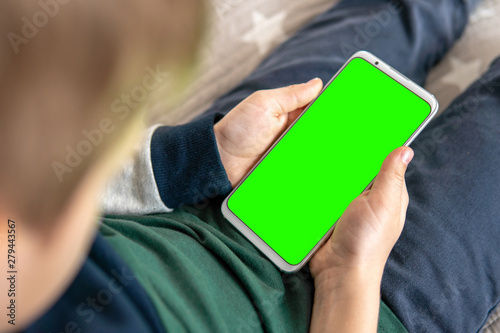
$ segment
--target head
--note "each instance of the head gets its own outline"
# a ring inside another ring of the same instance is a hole
[[[154,69],[160,64],[163,72],[189,66],[194,57],[204,23],[201,0],[123,0],[119,1],[103,0],[31,0],[23,1],[7,0],[0,3],[0,34],[8,38],[2,38],[2,50],[0,56],[0,131],[2,138],[0,145],[0,193],[4,205],[10,207],[10,213],[30,224],[50,223],[71,197],[72,191],[97,161],[109,153],[109,147],[117,143],[117,139],[126,133],[137,119],[140,111],[138,107],[123,119],[123,115],[114,113],[111,106],[114,100],[141,82],[148,66]],[[114,130],[106,135],[102,143],[93,147],[77,147],[85,137],[82,132],[98,129],[103,119],[110,119]],[[88,156],[76,156],[68,166],[67,155],[79,148]]]
[[[64,259],[67,267],[66,278],[49,292],[38,295],[30,294],[30,303],[36,298],[33,315],[26,316],[27,321],[44,310],[56,299],[75,273],[91,240],[98,193],[105,180],[134,143],[141,128],[141,105],[137,104],[117,112],[112,103],[142,83],[149,69],[171,73],[172,81],[179,81],[178,75],[189,69],[196,58],[200,38],[205,27],[203,0],[6,0],[0,2],[0,46],[0,130],[2,137],[0,144],[0,217],[14,219],[22,226],[26,239],[20,240],[26,259],[23,268],[26,272],[44,268],[29,258],[36,252],[36,244],[47,249],[73,245],[61,243],[61,233],[83,231],[78,253]],[[25,291],[36,292],[28,286],[29,280],[25,278]],[[94,141],[87,139],[93,135]]]

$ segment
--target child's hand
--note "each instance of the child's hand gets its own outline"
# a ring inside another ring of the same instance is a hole
[[[360,273],[380,287],[380,282],[385,264],[391,250],[402,232],[409,200],[404,177],[407,166],[413,156],[413,151],[407,147],[395,149],[386,159],[371,188],[363,193],[350,204],[337,223],[331,237],[313,257],[310,262],[311,273],[315,279],[316,286],[328,293],[330,286],[338,283],[343,277],[354,271]]]
[[[229,179],[233,187],[237,185],[281,134],[298,116],[309,103],[318,95],[322,88],[322,81],[317,78],[305,84],[295,85],[279,89],[258,91],[239,104],[214,126],[214,130],[221,159]]]
[[[363,193],[350,204],[337,223],[331,237],[310,260],[310,268],[315,284],[315,293],[310,332],[322,332],[334,330],[345,332],[376,332],[379,314],[380,290],[383,271],[390,252],[402,232],[408,204],[408,196],[404,177],[407,166],[414,154],[409,147],[395,149],[385,160],[371,188]],[[363,153],[361,148],[358,153]]]

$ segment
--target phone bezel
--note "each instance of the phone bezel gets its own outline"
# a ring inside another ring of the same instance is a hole
[[[409,146],[434,117],[439,109],[439,105],[437,99],[430,93],[384,62],[372,54],[366,51],[359,51],[349,58],[339,71],[333,76],[320,93],[304,110],[265,153],[262,157],[225,199],[222,204],[221,210],[224,217],[281,270],[285,272],[292,273],[301,269],[308,261],[311,257],[330,236],[335,227],[336,222],[299,264],[292,265],[287,262],[255,233],[228,208],[228,201],[231,196],[260,163],[295,124],[298,120],[309,108],[323,92],[353,59],[360,58],[368,62],[414,93],[428,103],[431,107],[431,111],[429,115],[421,124],[403,146]],[[365,189],[369,188],[373,182],[372,180]]]

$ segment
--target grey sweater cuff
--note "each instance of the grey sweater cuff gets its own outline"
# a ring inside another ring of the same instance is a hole
[[[129,159],[122,164],[122,169],[106,184],[105,188],[100,197],[100,205],[104,214],[131,215],[140,215],[160,213],[167,213],[173,210],[165,205],[160,196],[153,172],[151,160],[151,139],[154,132],[160,125],[155,125],[146,131],[135,152]]]

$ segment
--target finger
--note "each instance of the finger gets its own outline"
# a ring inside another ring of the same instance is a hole
[[[263,96],[268,103],[274,103],[269,105],[275,116],[280,116],[304,107],[317,97],[323,86],[322,79],[316,78],[307,83],[289,86],[287,87],[262,91]]]
[[[384,200],[389,203],[401,202],[403,191],[405,188],[405,180],[404,176],[408,165],[413,157],[413,150],[408,147],[400,147],[392,152],[385,160],[376,178],[370,191],[370,194],[382,195]]]

